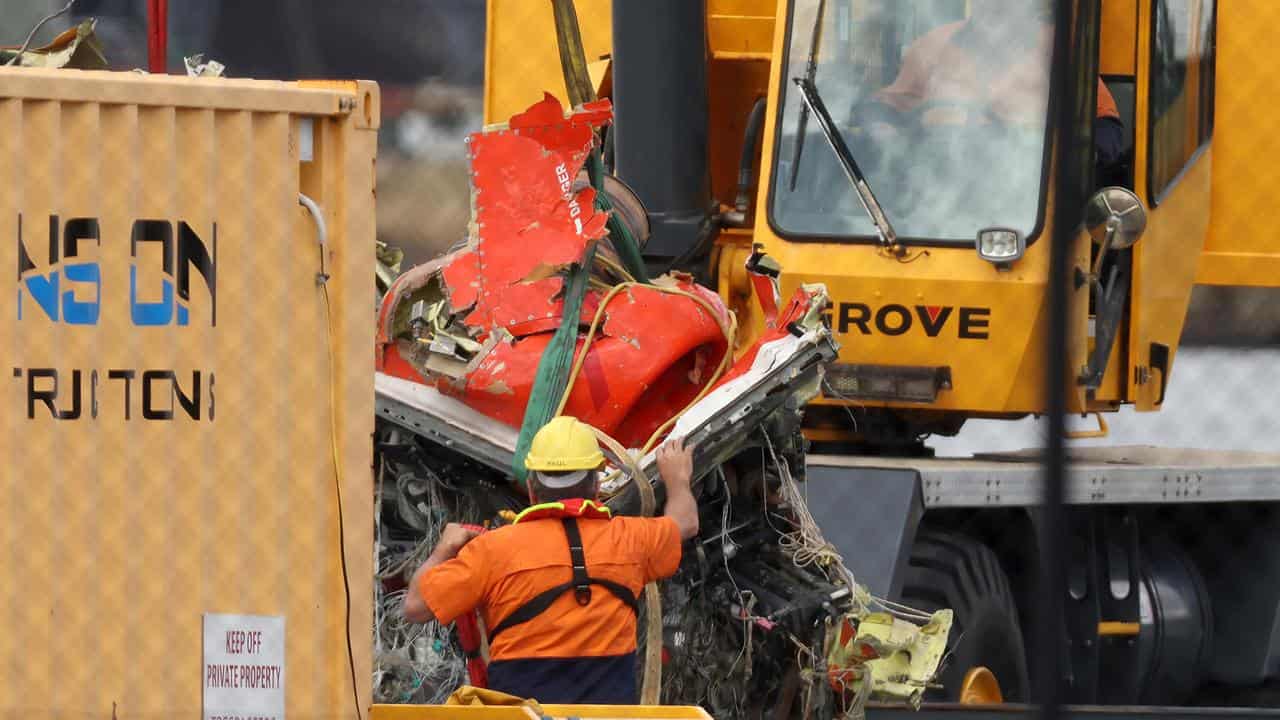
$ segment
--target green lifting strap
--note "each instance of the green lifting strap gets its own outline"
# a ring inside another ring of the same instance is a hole
[[[571,265],[566,278],[562,322],[541,357],[519,434],[513,461],[513,475],[522,487],[526,487],[526,474],[525,459],[535,433],[551,420],[567,385],[578,337],[581,308],[597,246],[593,241],[587,248],[582,263]]]
[[[566,390],[578,338],[581,308],[596,253],[597,243],[593,241],[587,248],[581,263],[571,266],[565,280],[564,308],[561,324],[541,357],[518,437],[513,463],[513,474],[521,487],[528,487],[525,460],[534,435],[550,420]],[[589,78],[575,8],[570,0],[552,0],[560,57],[571,104],[576,106],[595,100],[595,94]],[[603,189],[604,168],[600,150],[596,146],[587,160],[588,177],[596,192],[595,207],[599,211],[608,213],[607,230],[625,269],[638,281],[647,283],[649,279],[636,239],[619,219]]]

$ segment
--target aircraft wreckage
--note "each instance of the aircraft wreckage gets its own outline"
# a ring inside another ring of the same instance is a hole
[[[836,349],[820,318],[828,300],[822,286],[800,287],[790,299],[778,297],[777,270],[756,256],[749,268],[767,326],[755,343],[739,348],[735,318],[716,293],[677,271],[646,281],[629,271],[611,226],[642,242],[648,231],[643,207],[625,187],[609,176],[587,179],[599,132],[612,118],[608,102],[591,103],[568,113],[550,96],[508,122],[473,135],[468,142],[473,210],[468,239],[460,248],[396,276],[380,302],[376,354],[379,583],[375,653],[375,701],[435,703],[483,668],[483,631],[472,618],[455,628],[405,625],[398,610],[406,579],[425,557],[446,521],[498,525],[527,502],[516,468],[521,426],[532,401],[592,424],[606,439],[604,498],[615,513],[648,514],[660,508],[662,489],[652,450],[668,434],[696,443],[695,469],[702,533],[687,545],[679,574],[650,592],[641,621],[640,653],[648,699],[701,704],[717,717],[739,717],[748,708],[775,707],[785,716],[829,717],[859,711],[869,698],[918,705],[945,652],[952,611],[921,613],[877,600],[857,584],[811,516],[803,499],[804,445],[798,420]],[[572,350],[558,398],[538,389],[539,366],[567,324]]]

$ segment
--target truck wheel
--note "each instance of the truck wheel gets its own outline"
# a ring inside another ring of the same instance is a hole
[[[902,596],[905,603],[919,609],[931,611],[946,607],[954,609],[955,620],[951,635],[949,656],[938,678],[944,689],[931,691],[926,699],[938,701],[958,701],[964,678],[971,668],[986,667],[995,675],[1005,702],[1027,702],[1029,693],[1029,679],[1023,638],[1018,621],[1017,607],[1008,580],[994,552],[983,543],[959,533],[922,530],[917,536],[905,575]]]

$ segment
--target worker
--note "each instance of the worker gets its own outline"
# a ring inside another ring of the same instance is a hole
[[[924,128],[952,125],[997,125],[1042,129],[1048,102],[1049,63],[1054,36],[1048,3],[1028,0],[970,0],[971,14],[967,19],[937,27],[916,40],[905,52],[900,72],[894,82],[875,93],[860,114],[869,120],[871,135],[881,142],[894,141],[907,113],[918,113],[917,124]],[[1096,159],[1100,173],[1120,161],[1124,148],[1124,129],[1115,100],[1100,78],[1097,85]]]
[[[1100,78],[1098,86],[1097,109],[1094,132],[1095,166],[1096,170],[1095,183],[1102,185],[1120,184],[1130,182],[1121,170],[1126,150],[1125,127],[1113,95]]]
[[[637,612],[639,595],[645,583],[673,576],[680,563],[682,542],[698,534],[698,511],[691,490],[693,448],[678,440],[669,440],[658,449],[657,466],[666,491],[664,514],[657,518],[615,517],[597,500],[599,472],[605,462],[592,428],[573,418],[561,415],[538,430],[525,461],[531,505],[509,525],[484,534],[449,523],[425,564],[414,574],[402,609],[409,622],[447,622],[479,608],[489,637],[491,661],[488,668],[489,688],[546,703],[634,704],[639,700],[636,685]]]

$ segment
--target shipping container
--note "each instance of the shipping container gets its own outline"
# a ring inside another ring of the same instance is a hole
[[[119,73],[0,68],[0,284],[0,716],[196,717],[211,685],[283,691],[289,718],[354,717],[356,699],[369,702],[372,550],[371,436],[373,424],[374,181],[379,91],[369,82],[291,83]],[[243,621],[283,627],[283,648],[277,652],[220,615],[275,617]],[[299,199],[310,198],[322,224]]]

